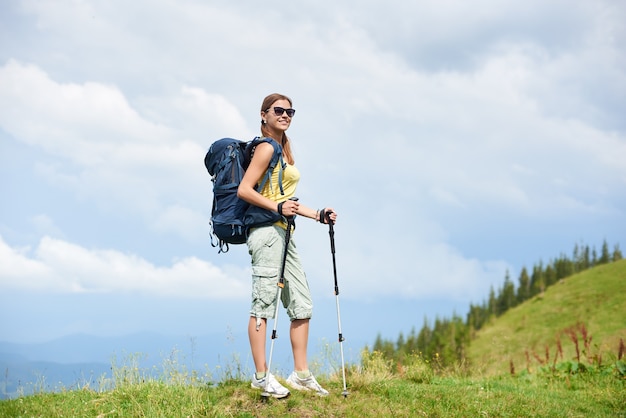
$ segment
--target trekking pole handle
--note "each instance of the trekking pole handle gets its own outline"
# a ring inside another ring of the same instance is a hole
[[[282,209],[284,202],[280,202],[279,204],[278,202],[278,213],[282,216],[283,216],[288,219],[286,220],[292,219],[296,216],[294,215],[288,216],[283,214]],[[288,200],[294,201],[298,201],[300,199],[296,197],[292,197]]]
[[[296,215],[292,215],[287,217],[288,223],[288,225],[293,225]],[[295,197],[291,197],[289,200],[296,202],[300,199],[299,198],[294,196]]]
[[[329,226],[329,233],[331,240],[331,252],[334,256],[335,253],[334,236],[334,227],[330,217],[333,212],[331,211],[325,211],[325,215],[327,222]]]

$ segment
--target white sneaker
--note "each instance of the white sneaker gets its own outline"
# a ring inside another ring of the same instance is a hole
[[[269,374],[261,379],[257,379],[254,373],[252,379],[251,387],[255,389],[260,389],[267,393],[271,396],[278,399],[288,397],[290,394],[289,390],[279,383],[274,376],[275,375]]]
[[[308,377],[303,379],[298,377],[297,373],[295,371],[287,378],[287,383],[293,388],[297,390],[315,391],[319,396],[325,396],[329,394],[329,392],[323,388],[321,386],[316,380],[312,374]]]

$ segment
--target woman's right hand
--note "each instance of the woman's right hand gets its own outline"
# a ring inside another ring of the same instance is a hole
[[[300,205],[297,200],[292,200],[290,199],[278,204],[278,210],[277,210],[281,215],[289,217],[294,216],[296,215],[299,209]]]

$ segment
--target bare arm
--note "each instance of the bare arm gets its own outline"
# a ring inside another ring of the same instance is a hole
[[[268,143],[261,143],[256,146],[252,159],[238,188],[237,194],[239,198],[251,204],[268,210],[277,211],[277,203],[263,196],[254,189],[257,184],[268,168],[273,152],[273,146]]]

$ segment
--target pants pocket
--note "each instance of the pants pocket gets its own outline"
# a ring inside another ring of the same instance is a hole
[[[253,304],[262,309],[266,308],[271,305],[273,305],[276,294],[278,278],[278,269],[274,267],[254,266],[252,268],[253,284],[252,294]]]

